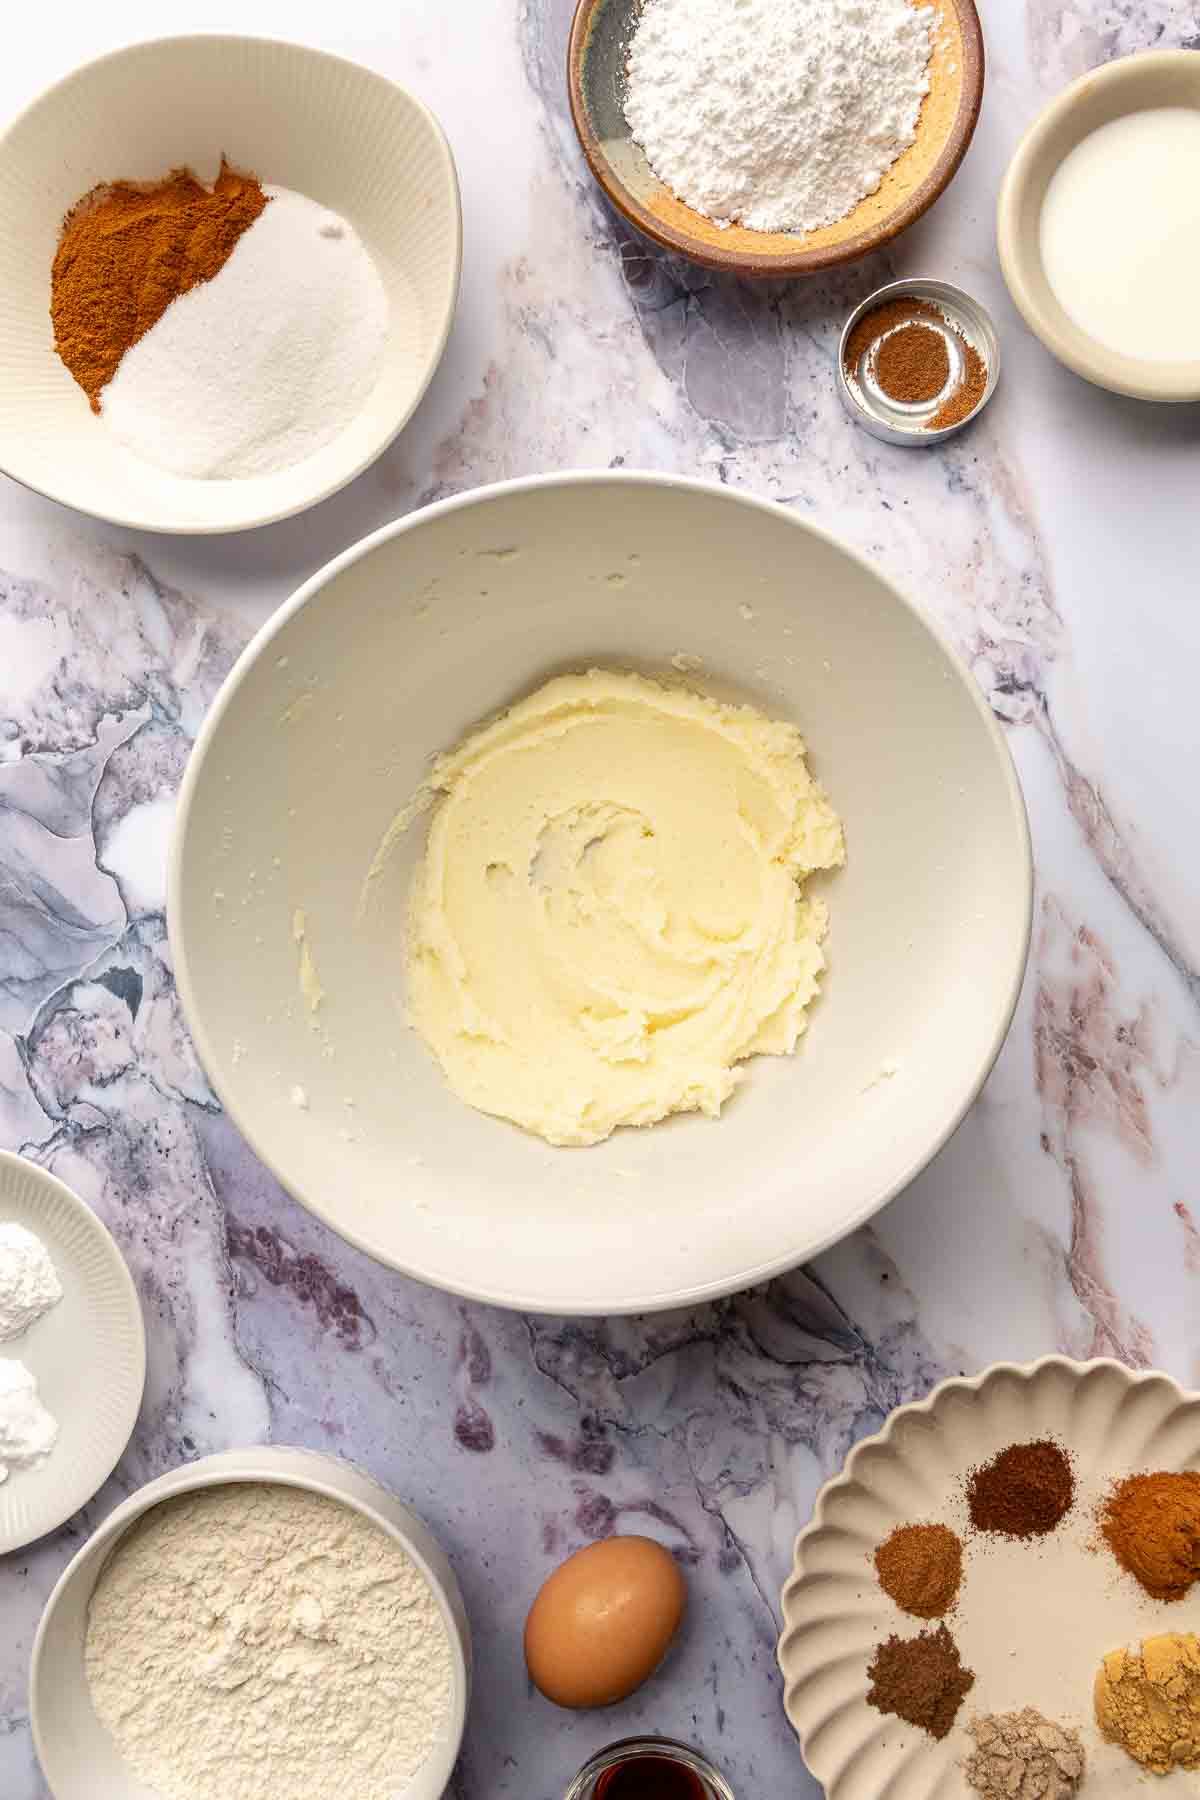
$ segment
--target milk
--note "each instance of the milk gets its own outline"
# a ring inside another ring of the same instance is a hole
[[[1200,108],[1165,107],[1144,110],[1109,122],[1081,141],[1066,157],[1048,184],[1040,220],[1040,256],[1052,291],[1075,324],[1107,349],[1147,361],[1200,359]]]

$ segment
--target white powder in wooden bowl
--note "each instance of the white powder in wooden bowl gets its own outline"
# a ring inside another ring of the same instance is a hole
[[[802,233],[836,223],[878,187],[888,169],[914,141],[922,101],[928,90],[935,6],[913,6],[904,0],[647,0],[629,45],[625,114],[656,175],[683,201],[721,226],[736,222],[754,230]]]

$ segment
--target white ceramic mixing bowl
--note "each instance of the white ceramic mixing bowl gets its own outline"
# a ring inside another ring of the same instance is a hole
[[[123,1534],[155,1504],[182,1494],[241,1481],[277,1483],[325,1496],[364,1515],[401,1545],[429,1581],[450,1640],[454,1686],[445,1731],[428,1759],[403,1791],[402,1800],[440,1800],[450,1779],[463,1734],[470,1689],[471,1655],[469,1627],[459,1587],[449,1562],[424,1523],[371,1476],[342,1460],[301,1448],[259,1446],[209,1456],[166,1473],[137,1491],[108,1517],[69,1564],[48,1599],[34,1642],[30,1680],[31,1723],[38,1756],[55,1800],[158,1800],[158,1796],[132,1776],[91,1706],[83,1655],[89,1601],[105,1563]]]
[[[971,1105],[1004,1039],[1022,978],[1030,929],[1031,859],[1023,802],[1003,737],[972,681],[945,643],[870,564],[785,509],[708,485],[655,475],[583,475],[534,478],[442,502],[373,536],[321,571],[273,618],[240,659],[205,722],[184,782],[171,861],[169,916],[178,983],[200,1053],[217,1091],[255,1149],[299,1199],[372,1256],[434,1284],[503,1305],[576,1314],[662,1309],[730,1291],[794,1265],[862,1223],[924,1166]],[[719,1121],[688,1115],[581,1150],[558,1150],[457,1100],[404,1016],[402,937],[407,888],[424,840],[420,824],[401,840],[363,910],[364,880],[391,821],[420,786],[432,754],[557,671],[626,665],[746,702],[798,723],[847,832],[847,867],[821,882],[832,912],[826,985],[796,1057],[757,1059]],[[301,989],[306,955],[326,996],[315,1014]]]
[[[228,532],[263,524],[302,510],[346,484],[379,454],[412,414],[440,360],[455,308],[461,262],[461,214],[455,166],[443,132],[422,102],[369,69],[302,45],[245,37],[198,35],[139,43],[82,67],[43,94],[0,135],[0,469],[42,494],[119,524],[166,532]],[[120,178],[154,182],[182,164],[212,175],[221,156],[267,183],[297,190],[348,218],[374,258],[389,298],[390,329],[381,376],[361,412],[335,439],[294,467],[246,480],[192,480],[146,464],[115,441],[57,356],[49,314],[51,268],[63,216],[93,186]]]

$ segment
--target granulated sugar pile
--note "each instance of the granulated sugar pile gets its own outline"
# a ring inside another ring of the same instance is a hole
[[[921,104],[928,89],[935,7],[913,7],[904,0],[648,0],[629,45],[625,112],[631,130],[656,174],[683,201],[723,227],[735,222],[756,230],[803,233],[838,222],[878,186],[889,168],[914,141]]]
[[[353,421],[378,379],[388,325],[388,303],[382,281],[364,245],[346,221],[299,193],[265,186],[269,203],[216,275],[173,301],[156,325],[127,351],[102,397],[103,416],[117,438],[140,457],[178,475],[205,479],[254,477],[290,467],[316,452]]]

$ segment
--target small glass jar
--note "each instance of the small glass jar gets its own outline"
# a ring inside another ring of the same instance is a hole
[[[624,1769],[632,1774],[633,1767],[642,1762],[652,1765],[656,1761],[667,1764],[678,1775],[690,1775],[696,1800],[736,1800],[733,1791],[720,1773],[701,1752],[686,1744],[666,1737],[630,1737],[613,1743],[592,1757],[569,1786],[564,1800],[604,1800],[605,1790],[613,1786],[617,1771]],[[619,1800],[618,1791],[613,1787],[613,1800]]]

